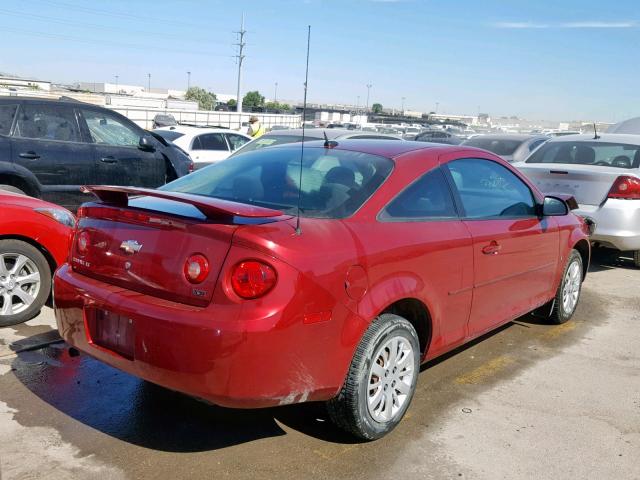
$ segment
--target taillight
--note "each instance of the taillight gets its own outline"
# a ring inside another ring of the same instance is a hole
[[[254,260],[248,260],[238,263],[234,268],[231,275],[231,282],[234,292],[240,297],[246,299],[254,299],[262,296],[269,292],[275,286],[277,279],[276,271],[270,266],[265,263]]]
[[[79,254],[84,255],[87,253],[90,245],[90,235],[88,231],[84,230],[79,233],[77,237],[76,244],[76,248]]]
[[[619,176],[614,183],[608,195],[608,198],[627,199],[640,199],[640,179],[629,176]]]
[[[195,165],[193,161],[190,161],[188,168],[188,172],[191,173],[195,170]]]
[[[196,254],[189,257],[185,263],[183,271],[186,279],[191,283],[197,284],[205,280],[209,273],[209,264],[207,258],[200,254]]]

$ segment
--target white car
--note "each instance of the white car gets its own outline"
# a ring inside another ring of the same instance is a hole
[[[229,157],[232,153],[250,141],[251,137],[242,133],[226,129],[176,125],[178,126],[163,127],[152,131],[158,134],[167,140],[172,142],[189,154],[195,165],[195,169],[199,169],[212,163],[224,160]]]

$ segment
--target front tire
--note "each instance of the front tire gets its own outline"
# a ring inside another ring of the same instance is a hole
[[[0,240],[0,327],[18,324],[29,320],[37,316],[49,296],[51,289],[51,270],[45,257],[37,248],[25,242],[17,240]]]
[[[373,321],[365,333],[356,350],[345,382],[338,396],[328,402],[327,407],[330,418],[338,427],[364,440],[374,440],[382,437],[394,429],[401,420],[409,406],[414,394],[419,373],[420,357],[419,340],[415,329],[405,318],[392,314],[382,314]]]
[[[563,273],[562,279],[557,291],[553,307],[552,312],[549,318],[550,323],[557,324],[561,324],[567,322],[573,315],[576,309],[581,291],[583,276],[583,264],[581,254],[576,250],[572,250],[569,256],[568,261]]]

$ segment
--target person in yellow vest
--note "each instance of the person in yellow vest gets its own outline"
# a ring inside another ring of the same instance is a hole
[[[255,139],[258,138],[266,133],[265,128],[261,124],[257,116],[250,116],[249,122],[248,135]]]

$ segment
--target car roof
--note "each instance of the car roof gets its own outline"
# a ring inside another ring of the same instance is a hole
[[[154,131],[158,130],[163,131],[172,131],[180,133],[187,135],[195,136],[200,134],[209,133],[229,133],[238,134],[244,137],[249,138],[249,136],[243,133],[228,129],[211,127],[200,127],[180,125],[174,125],[176,126],[159,127],[161,128],[154,129]]]
[[[84,106],[89,106],[101,108],[105,108],[93,104],[84,102],[68,97],[63,96],[57,99],[53,98],[38,97],[10,96],[0,96],[0,103],[31,103],[29,102],[38,103],[60,103],[73,104],[75,105],[80,104]]]
[[[304,129],[305,137],[323,139],[325,132],[327,137],[329,140],[343,138],[355,135],[376,135],[376,136],[392,138],[397,140],[397,136],[369,131],[357,130],[325,128],[314,128],[310,129]],[[285,135],[298,136],[302,136],[303,132],[303,129],[298,129],[276,130],[265,134],[264,136]]]
[[[550,138],[543,135],[537,134],[481,134],[469,140],[483,139],[496,140],[515,140],[524,141],[529,139],[538,138]]]
[[[461,146],[453,146],[435,143],[389,140],[365,139],[338,139],[335,146],[328,149],[344,150],[380,156],[388,158],[395,158],[410,152],[435,148],[442,148],[454,150],[460,150]],[[320,148],[324,147],[324,141],[316,141],[305,142],[305,148]],[[268,148],[300,148],[299,143],[289,143],[272,146]]]
[[[618,143],[634,145],[640,146],[640,135],[628,134],[610,134],[606,133],[598,134],[599,139],[594,138],[594,133],[588,134],[579,134],[555,137],[552,137],[546,144],[564,143],[587,142]]]

